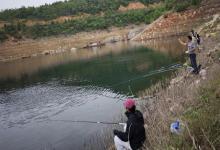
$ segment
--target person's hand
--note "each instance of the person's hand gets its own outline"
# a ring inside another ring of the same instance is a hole
[[[189,51],[185,51],[186,54],[189,54]]]

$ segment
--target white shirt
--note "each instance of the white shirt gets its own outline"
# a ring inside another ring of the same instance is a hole
[[[187,47],[188,45],[188,53],[190,54],[194,54],[195,52],[196,47],[196,43],[193,41],[189,42],[188,41]]]

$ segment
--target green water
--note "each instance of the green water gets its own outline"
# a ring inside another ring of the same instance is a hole
[[[154,70],[159,69],[164,66],[182,62],[183,57],[181,51],[176,52],[176,48],[161,50],[146,47],[146,44],[121,43],[117,45],[108,45],[99,49],[90,49],[80,50],[73,52],[67,52],[59,55],[45,56],[35,58],[0,64],[0,102],[0,147],[5,150],[16,149],[59,149],[83,149],[83,147],[89,139],[107,127],[102,125],[73,124],[50,122],[51,119],[75,120],[106,121],[113,121],[124,112],[122,102],[119,102],[117,96],[124,99],[133,93],[135,94],[168,77],[172,72],[163,73],[143,78],[143,76]],[[160,45],[163,49],[166,44]],[[132,79],[139,78],[136,80]]]
[[[54,66],[43,69],[34,74],[22,74],[19,79],[14,78],[9,78],[2,80],[0,86],[2,90],[13,88],[20,88],[36,84],[41,84],[47,82],[56,80],[60,84],[67,86],[91,85],[110,88],[116,92],[123,94],[128,93],[128,86],[132,86],[133,92],[137,92],[146,88],[170,74],[171,72],[154,75],[150,77],[146,78],[141,78],[137,80],[128,82],[134,78],[140,77],[156,69],[176,63],[181,63],[181,60],[179,56],[171,57],[167,54],[164,54],[142,46],[139,47],[131,48],[124,51],[119,54],[110,53],[104,56],[98,56],[94,58],[86,60],[74,61],[74,60],[67,63]],[[124,81],[125,83],[117,86]]]

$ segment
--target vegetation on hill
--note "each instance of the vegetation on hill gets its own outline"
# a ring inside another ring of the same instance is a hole
[[[36,8],[32,7],[6,10],[0,13],[0,20],[10,20],[0,31],[0,42],[4,41],[9,37],[13,37],[17,39],[26,38],[31,38],[35,39],[38,38],[51,36],[62,35],[74,34],[78,32],[84,31],[88,31],[100,29],[106,29],[112,26],[120,27],[125,26],[131,24],[138,24],[142,23],[149,24],[160,16],[165,12],[172,9],[179,11],[185,10],[188,6],[199,4],[200,0],[182,0],[181,2],[178,0],[138,0],[145,4],[162,1],[165,3],[159,7],[150,9],[149,8],[137,10],[132,10],[124,12],[119,12],[117,11],[120,5],[125,5],[135,0],[111,0],[113,1],[105,0],[70,0],[63,2],[57,2],[53,4],[41,6]],[[63,22],[50,21],[50,23],[42,25],[43,24],[36,24],[32,26],[28,26],[23,22],[14,20],[21,19],[44,19],[48,20],[53,19],[57,17],[65,15],[70,15],[79,14],[82,13],[88,13],[92,15],[78,19],[67,20]],[[102,12],[102,15],[99,14]]]
[[[28,8],[23,7],[18,9],[9,9],[4,11],[0,13],[0,19],[3,20],[24,19],[42,19],[47,20],[54,19],[60,16],[64,16],[77,15],[81,13],[93,14],[97,14],[101,12],[116,11],[120,6],[121,5],[126,6],[131,2],[139,1],[145,4],[151,3],[160,0],[67,0],[69,1],[60,2],[56,2],[50,5],[47,4],[36,8],[34,7],[26,7]]]
[[[27,26],[23,23],[21,22],[13,24],[9,24],[4,26],[1,33],[0,33],[3,37],[1,38],[3,41],[7,34],[16,38],[20,38],[24,37],[31,38],[35,39],[36,38],[52,36],[59,35],[63,35],[74,34],[83,31],[90,31],[100,29],[106,29],[109,27],[113,26],[120,27],[125,26],[131,24],[137,24],[144,23],[149,24],[160,16],[166,11],[166,7],[160,7],[162,8],[148,10],[148,9],[135,10],[131,10],[126,12],[109,12],[102,16],[98,15],[95,15],[79,19],[67,20],[64,23],[52,22],[50,24],[42,25],[38,24],[31,26]]]

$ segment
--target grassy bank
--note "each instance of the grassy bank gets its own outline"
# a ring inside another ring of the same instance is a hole
[[[145,91],[139,93],[140,99],[143,99],[143,103],[140,107],[144,115],[146,132],[147,139],[142,149],[161,150],[165,149],[170,150],[180,149],[211,150],[220,149],[220,82],[220,39],[220,31],[218,27],[220,22],[220,18],[213,22],[214,19],[200,26],[203,28],[201,34],[204,40],[203,49],[197,56],[197,59],[202,65],[201,75],[193,75],[188,73],[184,68],[179,70],[169,79],[165,82],[154,85]],[[182,129],[181,135],[172,134],[170,131],[170,124],[176,120],[180,120]],[[108,149],[110,150],[114,149],[112,137],[109,140],[112,146]],[[150,95],[155,97],[153,98],[144,100],[144,96],[145,97]],[[111,131],[109,134],[112,135]]]
[[[155,95],[156,97],[150,101],[150,102],[143,106],[142,110],[144,113],[148,140],[144,145],[150,149],[220,149],[220,102],[220,44],[219,29],[216,28],[220,23],[218,19],[213,26],[205,27],[201,33],[202,37],[207,36],[204,40],[204,50],[198,54],[198,62],[202,63],[202,68],[206,71],[206,75],[201,76],[201,75],[196,76],[188,74],[186,70],[182,69],[176,73],[171,81],[169,81],[165,84],[160,83],[140,94],[140,96]],[[183,126],[183,130],[181,135],[175,135],[170,133],[170,124],[176,120],[180,120]]]

